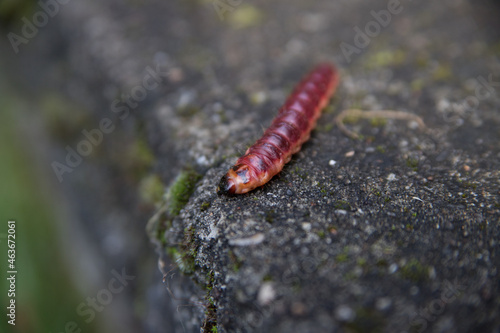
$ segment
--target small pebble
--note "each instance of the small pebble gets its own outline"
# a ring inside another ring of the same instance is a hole
[[[345,305],[341,305],[335,310],[335,314],[336,318],[340,321],[352,321],[355,317],[355,312],[349,307]]]
[[[303,303],[299,302],[293,302],[291,306],[291,312],[295,315],[303,315],[305,314],[307,309],[305,305]]]
[[[375,305],[378,311],[385,311],[389,309],[390,308],[392,304],[392,300],[390,298],[386,297],[380,297],[382,298],[378,298]]]
[[[392,181],[396,180],[396,175],[394,173],[390,173],[387,178],[388,181]]]
[[[265,238],[264,234],[262,233],[258,233],[248,238],[230,239],[228,241],[229,245],[236,246],[247,246],[256,245],[262,242]]]
[[[390,265],[388,270],[389,274],[391,274],[395,273],[398,269],[398,265],[394,263]]]
[[[356,151],[350,151],[346,153],[345,156],[346,157],[350,157],[354,156],[355,152]]]
[[[261,286],[258,293],[257,299],[260,305],[266,305],[268,304],[275,299],[276,293],[274,288],[272,282],[264,282]]]
[[[184,78],[184,73],[182,69],[177,67],[173,67],[175,68],[171,68],[168,73],[169,79],[172,82],[178,82],[183,80]]]

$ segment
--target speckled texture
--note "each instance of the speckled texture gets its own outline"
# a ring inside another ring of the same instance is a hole
[[[110,105],[119,93],[129,93],[144,77],[147,66],[161,69],[162,83],[131,111],[153,149],[157,170],[165,184],[170,184],[186,165],[204,174],[189,201],[176,218],[161,215],[157,236],[169,293],[163,295],[177,307],[174,322],[157,320],[151,331],[199,332],[200,327],[226,332],[498,332],[500,328],[499,243],[500,221],[500,85],[498,2],[438,1],[426,3],[401,1],[401,11],[391,16],[391,21],[347,59],[340,44],[356,45],[356,26],[364,30],[367,23],[376,21],[370,11],[386,10],[390,1],[260,1],[244,2],[221,21],[210,1],[151,1],[124,5],[117,1],[74,3],[55,21],[60,25],[72,77],[62,80],[64,69],[51,73],[53,82],[59,82],[64,93],[88,106],[97,117],[110,114]],[[215,189],[220,177],[262,132],[304,71],[321,60],[333,61],[341,70],[342,79],[330,109],[320,119],[311,139],[276,178],[249,194],[233,198],[216,196]],[[347,125],[363,135],[362,141],[350,140],[332,125],[335,114],[346,108],[401,110],[420,115],[429,128],[424,132],[405,121],[358,121]],[[183,277],[166,253],[191,260],[195,271]],[[483,80],[493,81],[486,89]]]
[[[302,67],[287,64],[313,60],[321,56],[334,57],[343,67],[342,81],[333,108],[393,109],[416,113],[424,119],[430,130],[422,133],[406,122],[388,120],[382,124],[362,122],[349,125],[363,134],[364,140],[355,142],[327,125],[332,122],[333,114],[324,115],[311,140],[278,177],[254,192],[239,198],[218,197],[213,191],[220,176],[235,159],[227,158],[206,173],[188,204],[167,234],[167,239],[174,244],[185,228],[193,228],[195,235],[192,246],[197,249],[193,279],[203,285],[209,272],[214,281],[203,302],[215,304],[217,332],[466,332],[476,330],[495,333],[499,328],[498,248],[500,210],[499,135],[498,91],[480,104],[477,110],[469,112],[461,107],[463,100],[474,95],[475,77],[499,72],[499,62],[494,55],[493,44],[472,36],[478,32],[488,39],[493,32],[475,26],[466,3],[433,4],[430,9],[409,3],[406,11],[393,18],[394,23],[348,65],[337,47],[341,41],[353,42],[352,25],[366,21],[370,10],[383,8],[383,1],[372,7],[365,5],[349,9],[361,16],[336,28],[342,7],[330,11],[313,9],[297,16],[306,22],[308,15],[317,15],[313,22],[324,20],[327,27],[310,34],[298,25],[292,25],[288,47],[301,49],[295,54],[284,50],[275,66],[264,71],[275,80],[256,80],[257,90],[269,95],[271,106],[280,102],[272,93],[290,86]],[[241,153],[246,147],[234,148],[233,142],[250,142],[258,135],[260,124],[270,117],[269,103],[253,106],[255,113],[264,115],[246,124],[253,132],[230,129],[218,147],[228,155]],[[245,84],[250,78],[245,74],[256,66],[244,63],[236,73],[246,94],[253,94],[252,87]],[[236,126],[241,120],[230,113],[228,126]],[[321,40],[325,43],[318,48],[310,47]],[[208,210],[199,209],[206,202],[211,203]],[[247,102],[242,99],[244,113]]]

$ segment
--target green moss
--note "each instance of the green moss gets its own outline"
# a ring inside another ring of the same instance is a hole
[[[249,101],[254,105],[259,105],[263,104],[266,100],[266,95],[263,91],[259,91],[257,92],[253,92],[249,97]]]
[[[276,213],[274,209],[273,209],[266,211],[265,216],[266,223],[267,222],[271,224],[273,223],[276,216]]]
[[[217,111],[216,112],[220,117],[221,122],[226,123],[228,121],[228,117],[225,109],[221,109]],[[223,158],[224,159],[225,159],[224,155]]]
[[[308,175],[308,173],[298,166],[295,166],[295,168],[291,170],[291,173],[296,175],[302,179],[303,181],[307,179]]]
[[[324,239],[326,235],[325,236],[325,231],[321,230],[317,232],[317,235],[322,239]]]
[[[173,260],[177,265],[179,269],[182,273],[186,275],[190,275],[194,273],[196,265],[196,259],[198,252],[198,246],[196,242],[195,231],[194,227],[190,226],[184,230],[183,237],[182,241],[176,246],[167,247],[167,253]]]
[[[187,105],[177,109],[177,114],[182,117],[189,118],[190,118],[199,113],[200,109],[198,106],[191,105]]]
[[[413,321],[413,319],[410,323],[410,333],[415,333],[424,332],[428,325],[426,321],[424,322],[423,322],[419,320]]]
[[[330,114],[335,112],[336,110],[335,106],[334,108],[335,102],[336,95],[335,95],[331,103],[328,104],[323,111],[323,114]]]
[[[389,265],[386,259],[380,259],[376,262],[376,266],[380,268],[385,268],[389,266]]]
[[[386,152],[386,148],[384,146],[380,145],[379,144],[376,148],[376,151],[383,154]]]
[[[461,182],[461,186],[465,188],[472,188],[470,189],[476,190],[478,185],[477,183],[469,181],[466,181],[462,183]]]
[[[148,220],[146,227],[146,232],[150,239],[158,242],[164,249],[168,243],[165,237],[165,230],[171,227],[172,220],[166,215],[166,205],[164,202],[157,210],[153,216]]]
[[[149,204],[155,204],[161,202],[164,191],[164,187],[163,183],[158,175],[154,174],[150,174],[141,180],[139,186],[139,195],[142,202]]]
[[[384,316],[379,312],[373,309],[369,308],[357,308],[355,319],[351,322],[345,325],[349,332],[360,333],[368,332],[375,333],[384,332],[385,322]]]
[[[349,272],[348,272],[342,277],[347,281],[352,281],[357,280],[358,276],[355,272],[351,271]]]
[[[207,273],[206,278],[206,294],[205,299],[208,304],[205,311],[205,319],[203,325],[203,332],[217,332],[217,314],[216,316],[217,308],[213,296],[211,295],[215,284],[214,272],[212,270]]]
[[[416,64],[417,67],[423,69],[427,67],[429,63],[429,55],[426,53],[422,52],[417,56],[415,60]]]
[[[322,196],[326,196],[328,195],[328,191],[325,186],[324,184],[317,182],[317,186],[320,188],[320,192],[324,195]]]
[[[381,127],[386,125],[387,123],[387,119],[383,118],[374,117],[376,118],[371,118],[370,121],[371,126],[376,127]]]
[[[299,280],[298,279],[294,279],[292,283],[292,287],[291,288],[294,293],[298,293],[302,290],[302,286]]]
[[[154,155],[145,139],[143,137],[139,136],[137,140],[136,140],[125,148],[126,150],[122,153],[116,152],[113,156],[113,160],[119,165],[123,166],[127,173],[133,176],[135,180],[139,181],[149,173],[155,159]]]
[[[409,167],[413,169],[413,171],[417,171],[418,169],[419,160],[417,158],[413,158],[409,157],[406,161],[406,165]]]
[[[331,131],[334,127],[334,123],[332,122],[330,123],[325,123],[327,124],[317,126],[316,130],[320,132],[327,132]]]
[[[238,272],[243,264],[243,262],[236,256],[232,250],[230,250],[228,251],[228,255],[230,262],[230,266],[234,272]]]
[[[410,84],[411,88],[413,92],[421,91],[425,85],[425,81],[422,79],[414,79]]]
[[[207,210],[211,205],[211,203],[209,202],[205,202],[207,201],[203,202],[200,206],[200,211],[202,211],[202,212]]]
[[[348,259],[348,254],[346,253],[340,253],[342,254],[338,254],[335,259],[337,262],[342,263],[346,262]]]
[[[337,209],[342,210],[351,211],[352,209],[349,203],[346,201],[339,200],[334,203],[334,208]]]
[[[361,117],[354,115],[349,115],[349,114],[344,118],[343,119],[343,123],[346,124],[354,124],[358,122],[361,118]]]
[[[367,260],[363,258],[358,258],[357,261],[357,265],[363,268],[366,268],[367,266]]]
[[[406,53],[402,50],[389,50],[385,49],[376,53],[371,54],[366,62],[367,68],[371,69],[383,67],[393,66],[397,66],[403,63],[407,59]]]
[[[437,81],[440,80],[446,80],[452,77],[452,72],[451,68],[449,64],[444,64],[446,65],[440,65],[436,68],[432,74],[432,78]]]
[[[211,299],[211,297],[207,296],[207,298],[210,298],[209,303],[205,311],[205,317],[204,321],[202,325],[202,331],[205,332],[217,332],[217,309],[215,305]]]
[[[195,267],[195,257],[196,253],[187,253],[181,252],[178,248],[174,247],[167,247],[167,253],[172,259],[174,261],[181,272],[186,275],[190,275],[194,273]]]
[[[254,6],[248,4],[244,4],[237,7],[229,16],[229,22],[231,26],[237,29],[247,28],[253,26],[259,25],[263,21],[264,14],[261,10]]]
[[[168,191],[167,197],[168,207],[168,213],[172,216],[177,216],[180,212],[182,208],[186,205],[193,192],[194,192],[196,183],[201,179],[201,175],[195,171],[190,169],[181,172],[177,177],[174,182],[170,187]]]
[[[36,2],[25,0],[4,0],[0,2],[0,25],[6,28],[11,24],[13,24],[13,26],[17,26],[17,23],[24,17],[32,17],[34,9],[37,8]],[[24,45],[20,45],[20,51]]]
[[[411,259],[408,263],[401,267],[400,272],[401,276],[406,279],[410,280],[414,282],[421,282],[425,281],[428,277],[428,268],[423,265],[416,259]]]
[[[208,272],[206,276],[207,283],[206,287],[207,291],[211,291],[213,288],[214,283],[215,283],[214,273],[212,270]]]
[[[273,279],[272,275],[268,274],[267,274],[263,277],[263,281],[267,282],[272,281],[273,281]]]

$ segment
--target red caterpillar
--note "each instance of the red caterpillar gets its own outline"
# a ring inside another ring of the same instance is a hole
[[[261,138],[246,151],[245,155],[239,158],[236,163],[222,178],[217,189],[217,194],[243,194],[265,184],[275,175],[280,172],[285,164],[290,161],[292,155],[299,151],[303,143],[309,139],[311,130],[314,128],[322,110],[335,90],[339,80],[339,76],[336,68],[328,64],[320,64],[300,82],[281,108],[277,116]]]

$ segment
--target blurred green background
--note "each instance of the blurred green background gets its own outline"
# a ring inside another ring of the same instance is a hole
[[[47,151],[41,150],[48,126],[41,119],[38,101],[44,97],[27,93],[22,85],[22,80],[12,75],[11,62],[16,60],[6,38],[0,53],[0,263],[1,271],[0,275],[1,309],[0,332],[81,332],[106,331],[102,316],[86,324],[76,312],[78,305],[85,300],[88,295],[76,272],[72,271],[72,257],[65,248],[64,243],[70,242],[64,221],[65,209],[61,204],[61,192],[54,188],[49,165],[44,164],[39,157],[44,155]],[[4,38],[9,31],[18,31],[22,16],[31,16],[36,6],[37,1],[0,0],[0,29]],[[9,220],[16,220],[15,251],[16,289],[15,293],[16,315],[15,326],[8,324],[7,307],[9,303],[7,273],[8,268],[7,245],[7,229]],[[85,326],[77,326],[73,331],[71,322],[75,322],[79,325],[83,322]],[[66,110],[69,114],[73,110]]]
[[[0,325],[2,332],[59,332],[64,330],[61,324],[77,316],[75,306],[85,298],[79,293],[71,277],[62,254],[58,227],[60,215],[50,188],[47,188],[47,183],[40,179],[44,172],[37,169],[37,163],[32,150],[34,146],[28,139],[24,132],[23,123],[29,115],[29,102],[23,100],[10,90],[3,74],[0,83],[1,110],[0,115],[0,219],[1,263],[3,277],[0,281],[0,289],[2,293],[2,318]],[[16,221],[16,308],[16,327],[8,326],[5,315],[8,298],[6,294],[8,287],[6,278],[7,272],[7,223],[10,219]]]

